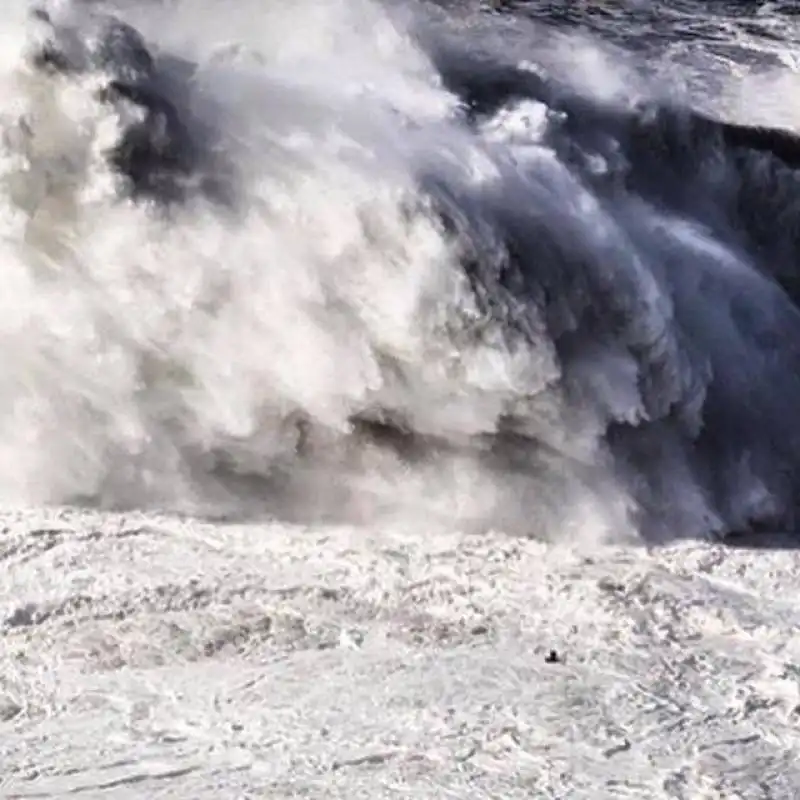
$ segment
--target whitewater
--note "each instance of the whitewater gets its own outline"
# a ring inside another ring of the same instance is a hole
[[[446,3],[298,0],[294,2],[8,0],[0,33],[0,565],[0,797],[546,797],[795,798],[800,784],[797,513],[800,499],[800,305],[798,206],[797,22],[781,3]]]

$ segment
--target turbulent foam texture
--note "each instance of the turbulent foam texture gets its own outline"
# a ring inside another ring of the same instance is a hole
[[[202,31],[203,20],[229,18],[218,3],[199,15],[194,8],[173,8],[171,29],[191,34],[182,42],[152,41],[166,53],[196,64],[190,106],[198,124],[213,129],[234,181],[235,207],[222,210],[197,198],[165,216],[156,208],[119,199],[120,182],[103,157],[126,123],[95,98],[100,75],[42,76],[27,67],[22,51],[3,73],[11,103],[3,161],[5,304],[0,341],[5,356],[2,376],[2,485],[6,501],[61,502],[81,497],[110,504],[156,504],[214,511],[240,510],[247,499],[263,512],[363,515],[377,508],[431,507],[446,517],[480,517],[497,502],[467,444],[475,433],[492,432],[506,399],[540,387],[554,368],[547,354],[515,352],[489,330],[479,340],[468,329],[477,315],[455,246],[444,236],[438,218],[421,199],[415,180],[415,164],[454,155],[446,139],[463,135],[448,122],[455,100],[439,89],[424,56],[373,5],[350,3],[265,12],[252,8],[247,31]],[[379,454],[370,435],[352,433],[352,417],[374,412],[401,416],[408,429],[443,438],[446,451],[436,463]],[[60,9],[52,18],[82,36],[83,9]],[[461,149],[479,162],[480,153],[465,140]],[[88,18],[86,36],[97,29]]]
[[[733,231],[655,205],[641,192],[607,194],[590,177],[609,172],[608,153],[595,155],[590,172],[575,168],[549,138],[560,118],[533,97],[475,123],[466,120],[459,98],[441,85],[441,64],[426,51],[437,38],[405,9],[388,12],[371,2],[240,3],[232,15],[221,0],[163,5],[126,3],[116,9],[143,33],[166,80],[182,82],[181,112],[194,138],[214,153],[226,202],[191,193],[177,207],[130,201],[106,156],[129,124],[120,108],[98,101],[98,75],[41,76],[25,60],[29,22],[15,3],[2,36],[3,142],[0,181],[4,283],[0,321],[0,486],[6,502],[66,502],[81,499],[108,505],[164,506],[202,513],[275,513],[309,521],[324,517],[480,524],[541,536],[623,537],[636,530],[694,534],[730,529],[760,516],[780,517],[792,508],[792,454],[780,436],[800,389],[786,374],[795,357],[782,351],[782,336],[796,336],[797,312],[775,283],[757,271]],[[79,36],[92,30],[85,7],[60,6]]]

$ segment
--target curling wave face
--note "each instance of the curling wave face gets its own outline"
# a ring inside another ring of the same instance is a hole
[[[795,212],[800,146],[790,133],[723,123],[640,92],[637,99],[598,93],[580,81],[558,82],[537,59],[534,31],[521,64],[469,25],[460,29],[403,7],[388,11],[371,2],[242,3],[231,16],[219,0],[201,4],[139,5],[55,4],[35,12],[15,4],[0,68],[4,122],[0,182],[5,307],[0,318],[0,484],[6,502],[74,502],[165,507],[199,513],[270,513],[308,521],[325,518],[489,525],[538,536],[709,535],[761,524],[793,525],[799,490],[800,351]]]

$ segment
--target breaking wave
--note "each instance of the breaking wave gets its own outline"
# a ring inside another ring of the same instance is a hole
[[[531,23],[508,30],[469,16],[356,0],[299,0],[290,4],[209,0],[156,4],[56,3],[32,16],[28,4],[12,0],[0,49],[3,137],[0,162],[3,282],[0,321],[0,496],[6,503],[73,503],[154,507],[206,514],[271,514],[300,521],[396,519],[421,524],[487,525],[548,538],[724,534],[757,525],[792,525],[800,492],[800,314],[797,307],[797,144],[789,133],[717,122],[669,98],[666,85],[611,66],[584,42],[547,35]],[[109,29],[107,10],[134,27]]]

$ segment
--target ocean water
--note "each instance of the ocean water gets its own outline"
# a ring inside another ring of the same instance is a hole
[[[0,501],[13,505],[74,503],[249,518],[446,523],[548,538],[641,539],[723,535],[757,526],[793,527],[800,489],[800,312],[797,305],[798,191],[797,23],[789,3],[381,3],[376,0],[298,0],[292,4],[217,0],[37,3],[8,0],[0,38],[0,236],[3,270],[0,323]],[[109,35],[108,13],[138,30],[153,65],[143,68],[138,44]],[[108,86],[122,91],[122,100],[107,102]],[[45,69],[36,54],[57,53]]]

